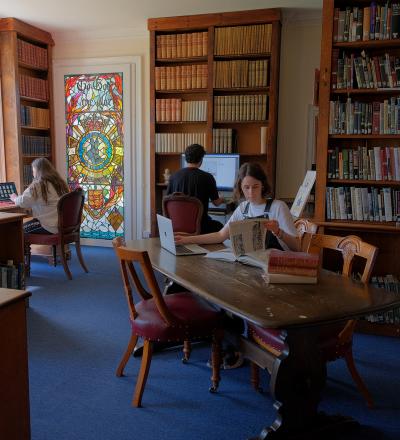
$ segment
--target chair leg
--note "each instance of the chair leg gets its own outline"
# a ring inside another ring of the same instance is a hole
[[[81,266],[87,274],[89,272],[85,263],[83,259],[83,256],[81,250],[80,243],[81,242],[77,241],[75,242],[75,246],[78,258],[79,261]]]
[[[57,265],[57,249],[56,245],[54,245],[52,246],[53,256],[53,266],[56,267]]]
[[[136,384],[134,395],[132,402],[132,406],[137,407],[141,407],[142,396],[144,391],[150,367],[152,356],[152,352],[153,344],[150,340],[145,340],[144,343],[141,365],[138,378]]]
[[[26,276],[30,276],[30,272],[31,254],[31,247],[30,243],[26,242],[24,244],[24,258],[25,262],[24,264],[25,274]]]
[[[350,349],[345,356],[345,360],[349,371],[360,392],[365,399],[369,408],[373,408],[374,402],[372,397],[363,380],[359,374],[357,370],[354,362],[353,355]]]
[[[211,387],[209,389],[210,392],[215,393],[217,390],[219,385],[220,379],[221,354],[221,346],[222,336],[223,336],[221,331],[216,331],[213,336],[212,341],[212,375],[211,379],[212,383]]]
[[[65,250],[64,243],[61,243],[60,248],[61,261],[65,272],[69,280],[72,280],[72,275],[67,264],[67,262]]]
[[[256,391],[261,391],[260,384],[260,369],[256,363],[251,362],[251,383],[253,387]]]
[[[183,351],[183,357],[182,361],[183,363],[187,363],[189,360],[191,353],[192,349],[191,348],[191,343],[189,340],[185,340],[184,342]]]
[[[121,377],[123,374],[124,369],[129,359],[133,352],[136,345],[138,339],[138,335],[131,334],[131,336],[128,345],[124,354],[117,368],[116,372],[116,376]]]

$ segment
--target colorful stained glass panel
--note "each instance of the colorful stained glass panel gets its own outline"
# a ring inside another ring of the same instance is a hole
[[[85,202],[81,234],[83,238],[104,239],[110,240],[115,237],[124,235],[124,188],[123,184],[124,176],[123,164],[124,154],[123,142],[122,73],[65,76],[66,118],[67,160],[68,182],[71,188],[81,186],[85,192]]]

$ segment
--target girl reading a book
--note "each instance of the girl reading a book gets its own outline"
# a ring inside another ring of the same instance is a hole
[[[31,165],[33,176],[33,181],[23,193],[20,197],[13,193],[10,198],[16,205],[25,208],[30,208],[32,211],[33,219],[24,224],[24,233],[54,234],[58,232],[58,221],[57,204],[60,197],[64,194],[69,192],[68,186],[54,167],[46,158],[41,157],[34,160]]]
[[[275,248],[283,250],[289,250],[298,251],[300,246],[297,231],[288,207],[285,202],[267,197],[270,192],[270,188],[267,181],[267,177],[262,167],[257,163],[252,163],[248,162],[243,164],[239,170],[234,192],[235,199],[244,199],[235,210],[227,223],[220,231],[212,233],[193,236],[188,236],[177,234],[175,236],[175,240],[177,244],[187,244],[191,243],[202,244],[211,244],[220,243],[229,238],[229,226],[230,222],[238,221],[253,218],[265,218],[265,227],[268,231],[266,241],[266,248]]]

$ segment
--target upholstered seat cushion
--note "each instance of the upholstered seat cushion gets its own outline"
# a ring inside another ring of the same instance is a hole
[[[282,352],[284,347],[284,343],[280,337],[281,330],[275,329],[263,328],[253,324],[249,323],[248,328],[249,333],[251,337],[263,343],[261,344],[267,346],[274,348],[272,349],[278,352]]]
[[[162,341],[182,341],[183,337],[189,339],[199,338],[211,335],[215,329],[219,326],[220,316],[220,312],[204,301],[188,292],[166,295],[163,298],[169,310],[176,318],[181,320],[182,324],[175,327],[169,326],[161,316],[153,299],[139,301],[135,306],[137,313],[137,317],[131,321],[132,329],[133,333],[143,337],[144,339]]]
[[[60,240],[60,235],[58,234],[26,234],[24,238],[25,242],[32,244],[55,245],[59,244]]]

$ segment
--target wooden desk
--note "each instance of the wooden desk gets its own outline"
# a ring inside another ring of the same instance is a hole
[[[30,293],[26,291],[0,288],[0,397],[0,438],[6,440],[30,440],[30,422],[29,399],[27,342],[26,312],[25,299],[29,297]]]
[[[144,240],[128,241],[126,246],[148,251],[153,267],[166,276],[213,303],[247,320],[264,327],[284,329],[281,335],[286,347],[281,356],[276,357],[266,352],[243,338],[239,338],[240,347],[246,355],[271,373],[270,389],[272,397],[276,400],[277,418],[269,428],[263,429],[258,439],[308,438],[323,438],[324,434],[356,424],[353,419],[324,416],[317,412],[326,380],[326,364],[321,358],[316,343],[321,329],[341,321],[400,306],[400,298],[394,293],[385,291],[355,282],[348,278],[324,271],[320,274],[319,283],[315,285],[266,285],[262,279],[260,269],[242,265],[238,263],[233,264],[205,258],[201,256],[176,257],[160,247],[158,238]]]

